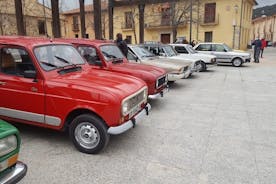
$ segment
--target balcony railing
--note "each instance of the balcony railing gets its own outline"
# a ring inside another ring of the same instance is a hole
[[[201,17],[200,20],[200,25],[203,26],[212,26],[220,24],[219,23],[219,14],[217,14],[214,20],[215,21],[210,21],[206,19],[204,18],[206,17]]]
[[[144,24],[145,29],[149,29],[160,28],[166,28],[171,27],[173,26],[171,21],[158,21],[154,22],[145,23],[145,26]],[[178,27],[186,27],[187,23],[185,22],[183,22],[179,24]]]

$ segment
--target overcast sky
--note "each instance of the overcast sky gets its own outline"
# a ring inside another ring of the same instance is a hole
[[[79,8],[79,0],[60,0],[61,6],[62,6],[62,10],[64,10],[64,11],[76,8]],[[276,4],[276,0],[257,0],[257,1],[259,5],[254,8],[256,8],[268,5]],[[50,6],[50,0],[45,0],[45,4],[46,6]],[[85,4],[92,4],[92,1],[94,0],[85,0]],[[42,0],[37,0],[42,3],[44,1]]]
[[[254,8],[256,8],[268,5],[276,4],[276,0],[257,0],[257,2],[259,5]]]

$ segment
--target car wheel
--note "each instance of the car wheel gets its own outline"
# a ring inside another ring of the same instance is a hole
[[[202,72],[202,71],[206,71],[207,67],[206,69],[206,65],[202,60],[200,63],[200,67],[199,71]]]
[[[233,58],[232,65],[236,67],[240,67],[242,64],[242,60],[239,58],[235,58],[234,60]]]
[[[94,154],[98,153],[100,151],[105,148],[109,141],[109,135],[107,132],[107,127],[106,127],[104,122],[99,118],[93,115],[89,114],[83,114],[78,116],[74,119],[70,125],[69,134],[72,141],[77,149],[83,153]]]

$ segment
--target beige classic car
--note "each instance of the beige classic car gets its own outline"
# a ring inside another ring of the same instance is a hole
[[[128,54],[127,58],[130,62],[134,62],[139,63],[150,65],[157,66],[164,69],[168,72],[168,81],[172,82],[182,78],[186,78],[190,75],[189,68],[192,63],[184,63],[178,60],[164,58],[160,58],[156,56],[142,46],[138,45],[128,45]]]

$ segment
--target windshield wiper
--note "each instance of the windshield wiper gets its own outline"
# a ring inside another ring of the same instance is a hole
[[[53,64],[43,61],[40,61],[40,63],[44,64],[44,65],[52,67],[57,68],[57,66]]]
[[[65,59],[58,56],[54,56],[54,57],[63,62],[67,64],[71,63]]]
[[[102,51],[103,54],[107,57],[113,59],[114,58],[118,58],[116,56],[109,54],[106,52]]]

